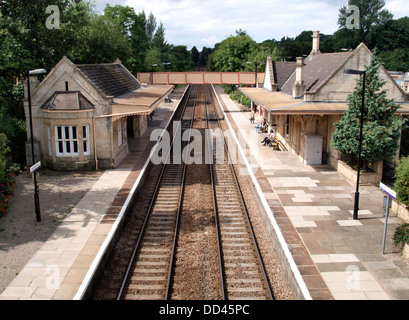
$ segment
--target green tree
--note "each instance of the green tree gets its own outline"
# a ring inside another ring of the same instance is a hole
[[[247,58],[248,62],[245,71],[252,72],[256,71],[259,72],[264,72],[265,70],[265,64],[268,56],[271,56],[273,61],[278,61],[281,57],[281,51],[277,46],[272,49],[268,47],[262,45],[258,45],[253,51],[248,54]],[[255,67],[255,66],[257,66],[257,71]]]
[[[374,44],[379,52],[390,51],[399,48],[409,48],[409,17],[403,17],[396,20],[389,20],[386,24],[376,27],[374,33],[376,37]]]
[[[397,48],[393,50],[381,52],[379,55],[379,59],[380,59],[387,70],[394,71],[400,71],[405,72],[409,70],[409,52],[407,47],[405,48]]]
[[[76,46],[81,46],[82,44],[79,40],[82,36],[83,29],[89,22],[94,13],[92,4],[87,0],[27,0],[23,1],[13,0],[4,0],[0,2],[0,11],[3,16],[11,19],[18,28],[10,27],[8,29],[11,34],[28,54],[26,58],[31,60],[31,67],[34,68],[42,67],[50,71],[60,59],[65,55],[69,56],[72,48]],[[50,15],[45,11],[50,5],[58,7],[59,13],[59,28],[49,28],[46,22]]]
[[[246,70],[248,59],[249,54],[255,50],[258,44],[248,35],[243,31],[240,30],[235,32],[238,34],[235,36],[231,36],[221,42],[215,49],[210,60],[211,63],[208,66],[209,71],[242,71]]]
[[[5,165],[5,161],[7,153],[11,150],[9,148],[7,145],[7,138],[5,134],[1,133],[0,134],[0,182],[2,185],[5,181],[5,176],[6,170]]]
[[[182,45],[177,45],[179,46],[171,46],[170,53],[169,61],[172,63],[172,70],[175,71],[187,71],[194,70],[194,66],[189,50],[187,50],[187,47]]]
[[[191,56],[192,60],[196,67],[199,63],[199,61],[200,55],[198,50],[195,45],[191,50]]]
[[[152,12],[151,12],[146,20],[145,25],[145,29],[147,38],[149,43],[150,43],[153,41],[155,33],[156,27],[157,29],[157,21],[155,17]]]
[[[207,63],[210,55],[212,54],[213,50],[211,48],[203,47],[201,53],[200,51],[199,62],[199,66],[203,67],[207,66]]]
[[[81,40],[83,45],[75,47],[72,52],[73,60],[77,63],[107,63],[115,61],[118,58],[123,61],[127,61],[131,55],[131,45],[123,31],[122,23],[117,19],[113,19],[103,15],[96,15],[91,20],[89,25],[84,28]]]
[[[164,26],[162,22],[160,22],[159,25],[156,30],[152,40],[151,42],[151,46],[161,48],[159,49],[164,50],[165,46],[166,46],[167,42],[165,35],[165,30]]]
[[[265,63],[268,56],[272,56],[273,60],[277,60],[281,59],[283,52],[278,44],[270,40],[263,42],[259,44],[252,39],[244,30],[236,30],[236,36],[232,35],[221,42],[215,45],[214,51],[209,56],[207,48],[203,48],[202,55],[208,54],[208,58],[207,67],[209,71],[237,72],[244,71],[252,72],[256,71],[256,65],[258,72],[263,72],[265,69]]]
[[[364,41],[368,47],[373,48],[374,40],[375,40],[374,33],[377,28],[383,26],[394,17],[388,10],[384,9],[385,5],[385,0],[349,0],[347,6],[342,6],[339,11],[338,25],[340,29],[335,34],[337,41],[342,47],[349,48],[354,48]],[[358,29],[352,28],[350,18],[353,13],[348,10],[352,6],[356,6],[359,10],[359,20]]]
[[[161,60],[161,52],[159,48],[155,47],[153,47],[147,51],[145,61],[146,64],[152,72],[162,71]]]
[[[131,56],[128,60],[126,65],[129,69],[129,70],[135,74],[139,72],[147,70],[145,64],[146,54],[149,47],[149,44],[145,28],[146,22],[146,17],[144,12],[140,12],[142,13],[137,14],[133,23],[130,29],[130,37],[131,49],[132,51]]]
[[[380,59],[387,70],[400,71],[409,71],[409,17],[404,17],[396,20],[390,20],[383,26],[377,27],[374,32],[374,46],[378,50]]]
[[[387,98],[387,94],[386,90],[382,89],[385,83],[378,75],[380,65],[374,56],[370,64],[366,69],[366,81],[363,128],[362,151],[362,158],[365,168],[368,162],[375,162],[381,160],[389,160],[393,158],[398,151],[402,121],[395,113],[400,106],[392,100]],[[357,81],[357,85],[352,94],[348,96],[349,107],[338,123],[335,123],[336,130],[332,138],[331,144],[341,153],[348,156],[351,164],[357,164],[359,146],[360,130],[360,122],[362,99],[363,80],[361,76]]]
[[[128,6],[117,5],[111,6],[107,3],[106,6],[104,10],[104,15],[112,19],[118,19],[123,29],[123,33],[129,37],[132,31],[132,28],[137,18],[137,15],[132,7]]]

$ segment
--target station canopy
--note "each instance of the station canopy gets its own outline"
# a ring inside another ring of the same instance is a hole
[[[158,105],[171,93],[174,87],[173,85],[151,85],[147,86],[142,86],[138,89],[120,96],[113,99],[112,110],[112,114],[109,116],[116,118],[135,115],[147,115],[153,112]]]
[[[320,115],[329,114],[343,114],[348,108],[348,102],[308,102],[301,99],[294,99],[289,95],[280,91],[275,92],[269,91],[263,88],[240,88],[240,90],[255,103],[272,113],[285,115],[294,114],[316,114]],[[402,103],[400,108],[397,113],[404,115],[409,115],[409,104],[405,103]]]

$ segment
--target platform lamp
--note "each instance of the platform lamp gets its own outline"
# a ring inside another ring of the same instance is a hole
[[[32,161],[32,165],[36,164],[35,163],[34,145],[33,130],[32,110],[31,101],[30,76],[33,75],[43,74],[47,72],[45,69],[34,69],[36,70],[27,71],[27,80],[28,86],[27,84],[28,94],[29,111],[30,125],[30,135],[31,143]],[[39,195],[36,176],[36,171],[33,172],[34,190],[34,196],[35,208],[36,218],[37,222],[41,222],[41,215],[40,208]]]
[[[353,218],[354,220],[358,220],[359,203],[359,184],[360,178],[361,158],[362,146],[363,130],[364,110],[365,88],[366,75],[366,71],[363,71],[351,69],[345,69],[344,72],[346,74],[361,75],[363,76],[362,81],[363,79],[362,96],[361,112],[360,119],[360,132],[359,143],[358,160],[357,179],[355,196],[354,207]]]
[[[150,73],[151,73],[150,78],[150,82],[152,85],[153,81],[153,67],[155,67],[159,65],[157,64],[148,64],[148,67],[149,65],[151,69]]]
[[[168,66],[171,65],[171,62],[162,62],[162,63],[165,67],[165,72],[169,71],[168,70]]]

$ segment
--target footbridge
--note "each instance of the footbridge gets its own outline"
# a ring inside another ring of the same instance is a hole
[[[138,73],[137,76],[138,81],[142,83],[157,84],[230,84],[255,85],[258,83],[263,83],[265,73],[245,72],[209,72],[198,71],[194,72],[154,72]]]

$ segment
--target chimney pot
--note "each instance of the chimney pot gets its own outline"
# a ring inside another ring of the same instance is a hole
[[[312,50],[310,54],[311,56],[317,54],[321,53],[320,50],[320,32],[318,31],[313,31],[313,37],[312,35],[313,41],[313,45]]]
[[[306,87],[304,83],[304,65],[305,67],[304,61],[302,57],[297,57],[296,62],[296,80],[293,89],[293,98],[298,99],[302,97],[304,93]]]

